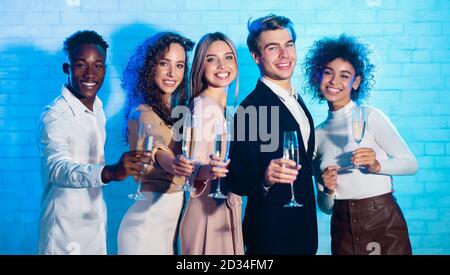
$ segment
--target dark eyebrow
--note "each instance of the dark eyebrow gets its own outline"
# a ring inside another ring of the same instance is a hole
[[[353,74],[349,71],[345,70],[344,70],[340,72],[345,73],[347,73],[351,75]]]
[[[278,46],[281,44],[277,43],[273,42],[274,43],[270,43],[264,46],[264,50],[265,49],[270,46]]]
[[[87,62],[87,60],[83,58],[78,58],[72,61],[74,62],[78,61]],[[100,62],[105,63],[105,60],[99,59],[98,59],[93,62],[95,63]]]
[[[234,55],[234,53],[230,51],[231,52],[227,52],[223,55],[229,55],[230,54]],[[207,54],[206,57],[214,56],[218,56],[215,54]]]
[[[266,49],[268,47],[273,45],[274,46],[278,46],[281,44],[279,43],[273,42],[268,44],[263,48]],[[295,42],[291,39],[292,40],[290,40],[283,44],[293,43]]]
[[[159,62],[163,61],[172,62],[172,60],[167,58],[161,58],[161,60]],[[186,62],[182,60],[177,60],[179,61],[175,61],[175,63],[186,63]]]
[[[339,72],[343,73],[347,73],[351,75],[353,74],[349,71],[345,70],[344,70]],[[334,72],[334,70],[333,69],[329,67],[325,67],[324,70],[326,69],[330,70]]]

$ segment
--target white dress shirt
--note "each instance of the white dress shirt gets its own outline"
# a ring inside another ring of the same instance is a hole
[[[391,175],[399,175],[414,174],[418,168],[417,160],[401,137],[395,127],[381,111],[372,107],[367,107],[367,121],[365,133],[359,147],[364,148],[371,148],[375,151],[377,159],[382,169],[377,173],[372,173],[362,169],[346,169],[338,172],[335,196],[330,196],[325,193],[323,184],[318,181],[318,204],[325,213],[330,213],[334,204],[334,199],[361,199],[389,193],[392,189],[392,180]],[[315,129],[317,156],[316,160],[320,163],[320,172],[333,164],[342,167],[352,166],[351,159],[352,152],[358,148],[352,136],[352,113],[355,103],[351,101],[340,110],[328,113],[328,118]]]
[[[310,130],[311,126],[305,112],[297,100],[297,96],[301,101],[300,95],[296,94],[294,90],[288,91],[266,78],[262,77],[259,79],[273,91],[280,99],[288,109],[295,119],[299,125],[304,145],[305,151],[307,151],[308,147],[308,142],[311,129]]]
[[[96,98],[92,111],[79,101],[67,88],[63,86],[61,94],[54,102],[45,108],[41,116],[38,131],[38,140],[43,191],[41,204],[39,250],[39,254],[106,254],[106,207],[103,199],[101,173],[104,167],[105,123],[106,119],[100,99]]]

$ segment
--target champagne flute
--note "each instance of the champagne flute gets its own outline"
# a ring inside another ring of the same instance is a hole
[[[359,148],[360,142],[361,142],[364,136],[366,125],[367,118],[366,115],[366,107],[361,105],[357,105],[352,111],[352,131],[354,140],[357,145],[358,150]],[[354,164],[353,167],[358,169],[362,167],[359,166]]]
[[[191,116],[190,114],[186,114],[183,123],[183,132],[182,149],[182,153],[185,158],[191,161],[193,160],[193,156],[195,147],[195,130],[194,128],[195,116]],[[186,177],[185,183],[180,187],[182,191],[191,192],[195,191],[195,188],[189,182],[189,177]]]
[[[223,162],[227,161],[230,147],[230,122],[225,120],[226,121],[221,121],[216,123],[215,128],[215,138],[214,155],[220,159]],[[217,199],[225,199],[228,197],[222,193],[220,187],[221,189],[220,183],[221,179],[220,176],[217,180],[217,184],[216,191],[213,193],[209,194],[209,197]]]
[[[153,148],[153,137],[151,131],[151,125],[144,122],[140,122],[139,124],[139,128],[137,137],[136,150],[142,150],[151,151]],[[146,198],[142,195],[141,191],[142,181],[142,174],[139,178],[138,187],[136,193],[127,195],[129,196],[127,197],[134,200],[146,200]]]
[[[291,131],[289,132],[285,132],[284,134],[283,151],[283,158],[292,160],[297,164],[295,165],[300,165],[299,162],[299,149],[297,133],[296,131]],[[290,183],[291,189],[291,198],[290,202],[283,206],[286,207],[303,207],[303,205],[297,202],[295,198],[293,182]]]

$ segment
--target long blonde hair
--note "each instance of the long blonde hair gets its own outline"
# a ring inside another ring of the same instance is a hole
[[[226,43],[231,49],[235,57],[237,66],[238,61],[236,48],[233,42],[224,34],[220,32],[215,32],[213,33],[209,33],[203,36],[198,43],[196,47],[193,61],[190,74],[190,99],[191,101],[207,88],[207,84],[204,78],[205,66],[205,62],[207,51],[213,42],[218,41],[222,41]],[[235,80],[235,94],[234,92],[235,100],[234,105],[236,106],[238,94],[239,86],[239,77],[238,72]]]

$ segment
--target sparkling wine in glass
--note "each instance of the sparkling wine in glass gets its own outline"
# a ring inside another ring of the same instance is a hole
[[[215,128],[215,138],[214,155],[220,159],[220,161],[225,162],[228,160],[228,156],[230,147],[230,122],[225,120],[220,122],[216,123]],[[210,197],[217,199],[225,199],[228,197],[221,192],[221,183],[220,185],[221,178],[217,178],[217,185],[216,189],[214,193],[209,194],[209,198]]]
[[[191,116],[189,114],[185,116],[183,123],[183,132],[182,149],[182,153],[185,158],[191,161],[192,161],[194,156],[195,142],[195,127],[194,129],[195,116]],[[186,177],[186,180],[184,184],[180,187],[182,191],[191,192],[195,191],[195,188],[189,182],[189,177]]]
[[[291,131],[289,132],[285,132],[284,134],[283,151],[283,158],[292,160],[297,164],[295,165],[300,165],[299,162],[299,148],[298,143],[297,132],[295,131]],[[283,206],[286,207],[303,207],[303,205],[297,202],[295,198],[293,181],[290,183],[291,191],[291,198],[290,202]]]
[[[367,121],[366,112],[366,107],[361,105],[356,105],[352,112],[352,131],[354,140],[357,145],[358,150],[359,148],[360,142],[361,142],[364,136]],[[353,165],[354,168],[362,168],[358,165]]]
[[[148,151],[152,151],[153,147],[153,142],[154,144],[153,137],[151,131],[151,125],[144,122],[140,122],[139,124],[139,128],[137,138],[136,150]],[[142,181],[142,176],[139,177],[138,187],[137,191],[133,194],[129,194],[128,196],[130,199],[137,200],[146,200],[146,198],[142,195],[141,191]]]

